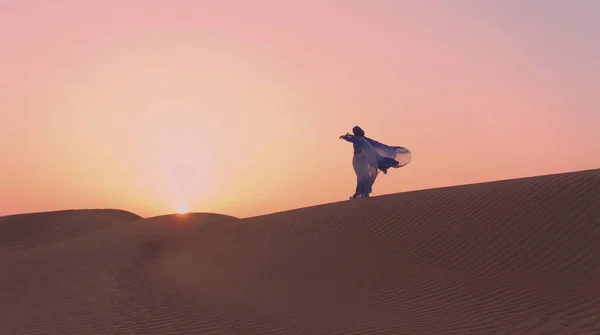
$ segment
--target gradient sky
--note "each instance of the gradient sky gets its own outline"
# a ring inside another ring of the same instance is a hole
[[[325,1],[253,1],[0,0],[0,214],[75,208],[122,208],[144,216],[172,213],[182,206],[191,211],[206,211],[248,216],[348,199],[355,189],[351,144],[337,139],[358,124],[372,137],[387,144],[407,146],[413,152],[413,163],[377,178],[373,196],[413,190],[600,167],[600,1],[516,0]]]

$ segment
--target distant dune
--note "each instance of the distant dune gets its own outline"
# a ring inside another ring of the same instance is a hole
[[[0,217],[0,252],[9,249],[24,249],[56,242],[83,234],[90,233],[98,229],[106,228],[118,223],[142,218],[132,213],[120,210],[66,210],[64,211],[55,211],[15,215]]]
[[[124,211],[69,211],[30,214],[0,218],[0,334],[421,334],[600,334],[600,170],[578,172],[418,191],[329,204],[246,219],[214,214],[170,215],[145,219]]]

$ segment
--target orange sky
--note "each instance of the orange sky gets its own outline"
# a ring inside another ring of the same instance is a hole
[[[355,1],[146,1],[58,1],[0,0],[0,214],[62,209],[107,207],[127,209],[143,216],[173,213],[179,208],[247,216],[347,199],[355,190],[351,144],[337,139],[358,123],[370,137],[388,144],[406,146],[413,152],[412,164],[379,177],[374,186],[374,196],[411,190],[600,167],[600,19],[600,1],[464,1]]]

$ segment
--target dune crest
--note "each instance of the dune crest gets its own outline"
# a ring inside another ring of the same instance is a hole
[[[0,217],[0,251],[19,249],[25,249],[49,243],[54,243],[66,239],[82,235],[123,222],[140,219],[140,216],[126,211],[113,209],[85,209],[81,210],[68,210],[21,214]]]
[[[0,278],[0,311],[0,334],[13,334],[347,334],[600,334],[600,243],[600,170],[577,172],[411,192],[317,206],[244,219],[208,213],[164,216],[125,221],[52,243],[40,244],[16,253],[0,253],[0,268],[12,270]],[[42,231],[37,239],[58,240],[52,231]],[[19,244],[29,238],[14,237]]]

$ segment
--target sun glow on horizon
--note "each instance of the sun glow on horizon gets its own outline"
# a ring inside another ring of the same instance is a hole
[[[177,211],[178,214],[182,215],[187,213],[187,208],[184,206],[180,206]]]

